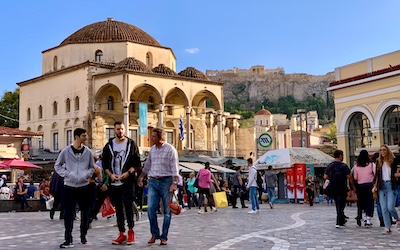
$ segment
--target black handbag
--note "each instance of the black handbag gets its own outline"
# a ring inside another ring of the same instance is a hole
[[[199,178],[196,178],[194,183],[193,186],[197,188],[199,188],[198,179]]]

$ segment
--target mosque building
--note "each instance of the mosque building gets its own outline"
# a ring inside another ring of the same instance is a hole
[[[57,46],[42,51],[42,75],[19,83],[20,91],[20,129],[42,133],[44,138],[31,146],[54,152],[58,152],[73,142],[73,130],[81,126],[88,131],[88,145],[94,150],[101,150],[109,138],[114,137],[113,126],[115,121],[121,121],[125,124],[127,136],[136,141],[141,150],[151,147],[149,137],[153,128],[162,126],[166,133],[166,140],[180,150],[196,150],[236,156],[236,135],[239,125],[237,121],[240,117],[224,112],[223,95],[223,83],[212,81],[200,71],[192,67],[176,72],[176,58],[172,49],[161,44],[146,32],[133,25],[108,18],[107,20],[94,23],[81,28],[66,38]]]

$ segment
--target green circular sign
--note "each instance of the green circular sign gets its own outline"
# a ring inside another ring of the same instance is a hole
[[[272,137],[267,133],[265,133],[261,135],[260,136],[258,139],[258,143],[263,147],[267,147],[271,146],[272,142]]]

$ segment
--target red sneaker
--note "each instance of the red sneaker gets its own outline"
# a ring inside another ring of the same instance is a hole
[[[127,242],[126,241],[127,245],[130,245],[134,243],[135,242],[134,233],[133,229],[129,229],[128,231],[128,235]]]
[[[120,232],[118,238],[112,241],[112,244],[116,245],[120,245],[124,243],[125,242],[127,238],[123,232]]]

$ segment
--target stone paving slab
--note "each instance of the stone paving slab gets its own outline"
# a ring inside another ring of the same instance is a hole
[[[374,225],[370,228],[358,227],[354,218],[356,214],[356,207],[346,207],[345,212],[350,218],[345,229],[335,229],[335,222],[336,215],[334,206],[319,203],[312,207],[301,204],[276,204],[274,209],[270,209],[267,204],[262,204],[260,214],[247,214],[248,209],[236,209],[228,208],[220,209],[215,213],[198,214],[196,209],[188,210],[180,215],[173,216],[169,234],[168,246],[146,244],[150,237],[149,226],[146,212],[140,221],[136,222],[135,229],[136,242],[131,246],[117,246],[111,245],[111,240],[117,237],[117,228],[112,226],[117,223],[114,218],[108,220],[104,218],[94,221],[87,237],[88,244],[82,245],[79,241],[79,221],[75,221],[73,233],[75,249],[202,249],[298,249],[400,249],[400,232],[394,228],[392,235],[381,235],[383,229],[379,227],[379,222],[375,216],[372,221]],[[50,220],[48,212],[16,212],[12,213],[0,213],[0,249],[59,249],[59,244],[63,242],[64,226],[61,220]],[[162,225],[162,216],[159,216],[159,224]],[[57,212],[55,218],[59,218]]]

